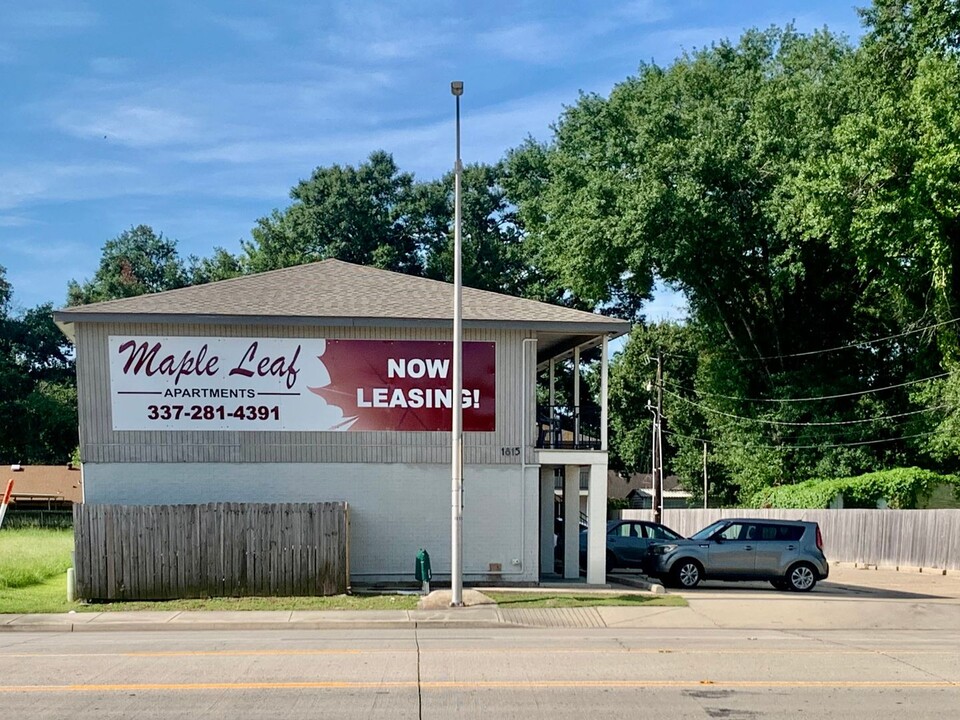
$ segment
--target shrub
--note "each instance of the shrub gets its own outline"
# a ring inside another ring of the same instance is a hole
[[[813,480],[808,480],[797,484],[766,488],[754,494],[746,503],[748,507],[814,509],[827,508],[837,495],[842,495],[845,508],[875,508],[880,500],[884,500],[892,508],[914,508],[926,500],[937,486],[945,484],[951,485],[960,493],[960,479],[952,475],[942,475],[932,471],[912,467],[880,471],[853,477]]]

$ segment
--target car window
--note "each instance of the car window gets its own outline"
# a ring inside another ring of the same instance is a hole
[[[717,521],[711,524],[689,537],[694,540],[705,540],[710,538],[721,528],[726,524],[725,521]]]
[[[779,532],[782,526],[764,525],[760,527],[760,539],[764,541],[774,541],[780,539],[780,540],[784,539]]]
[[[658,540],[673,540],[681,538],[678,534],[663,526],[655,525],[645,525],[646,537]]]
[[[620,537],[640,537],[639,528],[636,523],[623,522],[607,533],[610,535]]]
[[[801,526],[791,525],[778,525],[776,526],[772,526],[776,532],[775,540],[794,542],[800,540],[805,529]]]
[[[747,539],[741,536],[745,534],[746,526],[740,523],[734,523],[730,525],[720,533],[719,537],[725,540],[734,540]]]

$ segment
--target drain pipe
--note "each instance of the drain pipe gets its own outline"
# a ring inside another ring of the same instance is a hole
[[[527,453],[527,438],[529,418],[527,414],[529,410],[527,360],[528,355],[527,344],[532,343],[536,348],[537,338],[525,338],[522,342],[522,388],[521,392],[522,404],[521,453],[521,526],[522,549],[526,552],[525,539],[526,493],[525,489],[526,473],[528,466],[526,457]],[[523,557],[521,556],[517,573],[523,573]]]

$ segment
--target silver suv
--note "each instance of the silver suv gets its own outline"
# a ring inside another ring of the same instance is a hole
[[[713,523],[687,539],[654,544],[648,550],[644,558],[643,569],[649,575],[662,579],[666,583],[684,588],[695,588],[702,579],[737,580],[769,580],[777,590],[810,591],[818,581],[828,577],[829,565],[823,553],[823,539],[816,522],[754,519],[725,519]]]

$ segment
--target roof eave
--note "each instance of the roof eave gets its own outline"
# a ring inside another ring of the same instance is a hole
[[[207,325],[282,325],[338,327],[387,327],[391,328],[430,327],[448,328],[452,326],[452,318],[329,317],[306,316],[225,315],[158,313],[103,313],[60,310],[53,313],[54,321],[69,338],[73,336],[72,327],[73,323],[152,323],[156,324],[171,323]],[[630,322],[612,319],[595,322],[538,321],[483,319],[463,319],[463,328],[525,330],[606,335],[612,339],[630,332]]]

